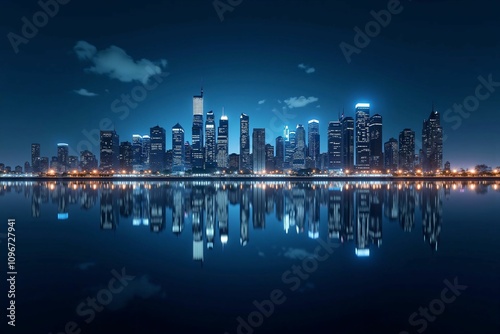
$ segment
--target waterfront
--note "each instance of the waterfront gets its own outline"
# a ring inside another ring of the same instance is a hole
[[[16,220],[18,278],[17,285],[17,325],[20,332],[60,333],[68,322],[74,321],[84,333],[121,333],[125,327],[128,333],[237,333],[239,316],[248,323],[248,315],[256,310],[255,304],[267,299],[274,290],[282,291],[285,299],[259,326],[250,328],[256,333],[308,332],[321,333],[414,333],[423,328],[422,315],[414,319],[419,325],[410,324],[409,317],[438,297],[447,283],[455,280],[468,287],[434,319],[426,322],[426,333],[467,332],[497,333],[500,328],[499,284],[500,278],[499,221],[500,182],[467,180],[451,182],[408,181],[392,182],[371,181],[341,182],[328,181],[298,182],[294,181],[250,182],[172,181],[144,182],[122,180],[116,181],[55,180],[51,181],[9,181],[0,183],[0,219],[5,222],[12,218]],[[112,295],[111,302],[91,315],[89,307],[82,307],[82,302],[99,294],[123,267],[132,278],[120,292]],[[308,269],[300,274],[291,270],[294,265]],[[302,266],[306,262],[316,263],[315,267]],[[315,253],[318,246],[323,247],[321,253]]]

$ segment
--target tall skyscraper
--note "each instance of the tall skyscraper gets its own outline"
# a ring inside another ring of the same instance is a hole
[[[384,167],[385,169],[393,172],[397,170],[398,168],[399,155],[398,142],[399,141],[394,138],[390,138],[389,141],[384,144]]]
[[[346,170],[352,171],[354,167],[354,119],[351,117],[346,117],[342,116],[341,120],[342,126],[342,161],[343,169]]]
[[[265,135],[265,129],[255,128],[253,131],[253,143],[252,147],[253,167],[253,173],[261,173],[265,171],[266,165]]]
[[[166,133],[165,129],[159,126],[157,126],[150,128],[151,147],[150,154],[150,168],[152,172],[162,172],[165,168],[164,164],[165,160],[166,140]]]
[[[328,168],[333,169],[342,169],[342,125],[340,121],[330,121],[328,129]]]
[[[319,167],[320,149],[320,140],[319,125],[319,121],[315,119],[308,121],[308,156],[313,162],[314,168]]]
[[[433,110],[428,119],[423,121],[422,139],[423,161],[421,161],[423,170],[426,171],[435,171],[443,168],[443,129],[440,124],[440,115],[437,111]]]
[[[64,143],[59,143],[57,146],[57,151],[58,171],[61,173],[68,172],[69,164],[68,162],[69,148],[68,144]]]
[[[294,155],[296,147],[296,132],[294,131],[288,131],[288,132],[285,138],[289,138],[285,140],[285,160],[284,167],[287,168],[293,168],[293,163]],[[284,130],[287,131],[288,129]]]
[[[205,127],[205,168],[213,168],[217,167],[216,154],[216,129],[214,113],[212,110],[207,113],[207,117]]]
[[[251,162],[250,155],[250,146],[249,123],[249,116],[245,114],[241,114],[240,119],[240,169],[247,169],[247,170],[251,169],[250,160]]]
[[[275,169],[279,170],[279,171],[283,170],[284,166],[285,154],[285,142],[284,137],[280,136],[276,138],[276,142],[275,144],[276,148],[275,163]]]
[[[295,137],[296,135],[296,146],[294,154],[293,163],[293,168],[296,170],[305,168],[306,149],[305,134],[305,130],[302,124],[298,124],[296,130]]]
[[[143,141],[142,136],[135,134],[132,136],[133,156],[133,162],[134,170],[138,171],[142,169],[142,165],[143,153],[142,155],[143,149]]]
[[[31,161],[32,171],[35,173],[40,172],[40,144],[34,143],[31,146]]]
[[[272,171],[275,169],[274,149],[274,148],[275,147],[270,144],[266,144],[265,147],[265,169],[267,172]]]
[[[358,103],[355,108],[356,112],[356,168],[360,170],[368,170],[370,167],[370,147],[369,130],[370,104],[366,103]]]
[[[380,171],[384,168],[383,153],[382,122],[382,116],[378,114],[374,114],[370,119],[369,124],[370,151],[370,169]]]
[[[133,148],[132,143],[131,143],[127,141],[120,143],[120,151],[119,158],[120,166],[120,170],[124,170],[128,172],[132,171],[133,167]]]
[[[173,153],[172,172],[183,172],[185,167],[185,157],[184,134],[184,130],[182,126],[178,123],[172,127],[172,149]]]
[[[399,136],[399,169],[402,169],[404,171],[412,171],[414,167],[415,151],[415,132],[410,129],[404,129]]]
[[[217,167],[222,168],[227,168],[229,163],[228,155],[229,157],[228,140],[229,134],[228,117],[225,115],[223,110],[223,114],[219,122],[217,141]]]
[[[98,168],[98,162],[96,156],[91,152],[87,150],[80,152],[80,166],[82,170],[82,171],[86,171],[89,172],[94,170]]]
[[[192,168],[199,169],[204,169],[204,147],[203,124],[204,107],[203,104],[204,99],[203,96],[203,88],[200,95],[193,97],[193,115],[192,136],[192,140],[191,144],[192,150],[192,155],[191,160]]]
[[[115,130],[109,131],[100,131],[100,160],[101,164],[100,166],[101,170],[105,172],[109,172],[115,169],[118,170],[119,168],[119,137]]]

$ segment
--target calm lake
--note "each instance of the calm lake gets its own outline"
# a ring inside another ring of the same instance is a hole
[[[2,278],[2,323],[11,333],[130,333],[145,334],[168,333],[457,333],[500,333],[500,182],[246,182],[16,182],[0,182],[0,238]],[[9,219],[15,219],[15,307],[15,328],[8,326],[6,316],[8,284],[7,232]]]

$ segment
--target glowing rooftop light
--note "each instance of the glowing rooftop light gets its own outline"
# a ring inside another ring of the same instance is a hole
[[[359,103],[358,104],[357,103],[355,107],[356,109],[359,108],[370,108],[370,103]]]
[[[314,123],[318,123],[319,125],[319,121],[315,119],[313,119],[309,121],[308,124]]]

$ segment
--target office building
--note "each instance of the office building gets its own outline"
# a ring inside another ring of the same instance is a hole
[[[327,154],[328,158],[328,168],[337,170],[342,169],[342,125],[340,121],[330,121],[328,128],[328,150]]]
[[[399,136],[399,164],[398,169],[405,171],[413,171],[414,167],[415,151],[415,132],[410,129],[404,129]]]
[[[192,134],[191,146],[192,148],[191,159],[192,169],[204,169],[204,143],[203,126],[204,104],[203,89],[201,89],[201,95],[193,97],[193,115]]]
[[[250,170],[252,166],[251,164],[250,149],[250,139],[249,130],[250,132],[249,123],[249,116],[245,114],[241,114],[240,119],[240,166],[239,168],[243,170]]]
[[[358,103],[355,108],[356,110],[356,153],[356,169],[361,170],[369,170],[370,166],[370,147],[369,130],[370,104],[366,103]]]
[[[389,141],[384,144],[384,166],[385,170],[387,170],[391,172],[397,171],[398,167],[399,155],[399,149],[398,140],[394,138],[390,138]]]
[[[275,143],[276,149],[274,165],[274,168],[279,171],[282,171],[284,167],[285,151],[285,141],[283,137],[279,135],[276,139]]]
[[[184,136],[185,138],[184,130],[181,125],[178,123],[172,127],[172,172],[184,172],[185,164],[184,166],[185,158],[185,145]]]
[[[312,159],[313,168],[319,167],[320,147],[319,121],[315,119],[308,121],[308,158]]]
[[[229,153],[228,143],[229,137],[229,132],[228,117],[224,114],[224,110],[222,115],[219,121],[218,133],[217,138],[217,160],[216,158],[217,163],[217,167],[222,168],[226,168],[230,165],[228,159]]]
[[[352,172],[354,168],[354,119],[351,117],[346,117],[342,116],[341,120],[342,126],[342,161],[343,169]]]
[[[266,167],[266,159],[265,136],[265,129],[257,128],[253,130],[253,143],[252,147],[253,169],[253,173],[261,173],[265,171]]]
[[[384,168],[383,151],[382,125],[382,115],[376,114],[370,118],[369,123],[370,163],[370,168],[373,170],[380,171]]]
[[[166,137],[166,133],[165,129],[159,126],[157,126],[150,128],[151,147],[150,152],[150,168],[152,172],[162,172],[165,168],[164,164],[165,164]]]
[[[422,148],[423,152],[421,164],[424,171],[434,171],[442,169],[443,165],[443,129],[440,123],[440,114],[436,111],[433,110],[428,119],[423,121],[422,140]]]
[[[207,116],[205,127],[205,168],[212,169],[217,167],[216,154],[216,129],[214,111],[208,111]]]
[[[57,146],[57,157],[58,167],[57,169],[59,173],[63,173],[68,172],[69,166],[68,162],[69,148],[68,144],[64,143],[59,143]]]

